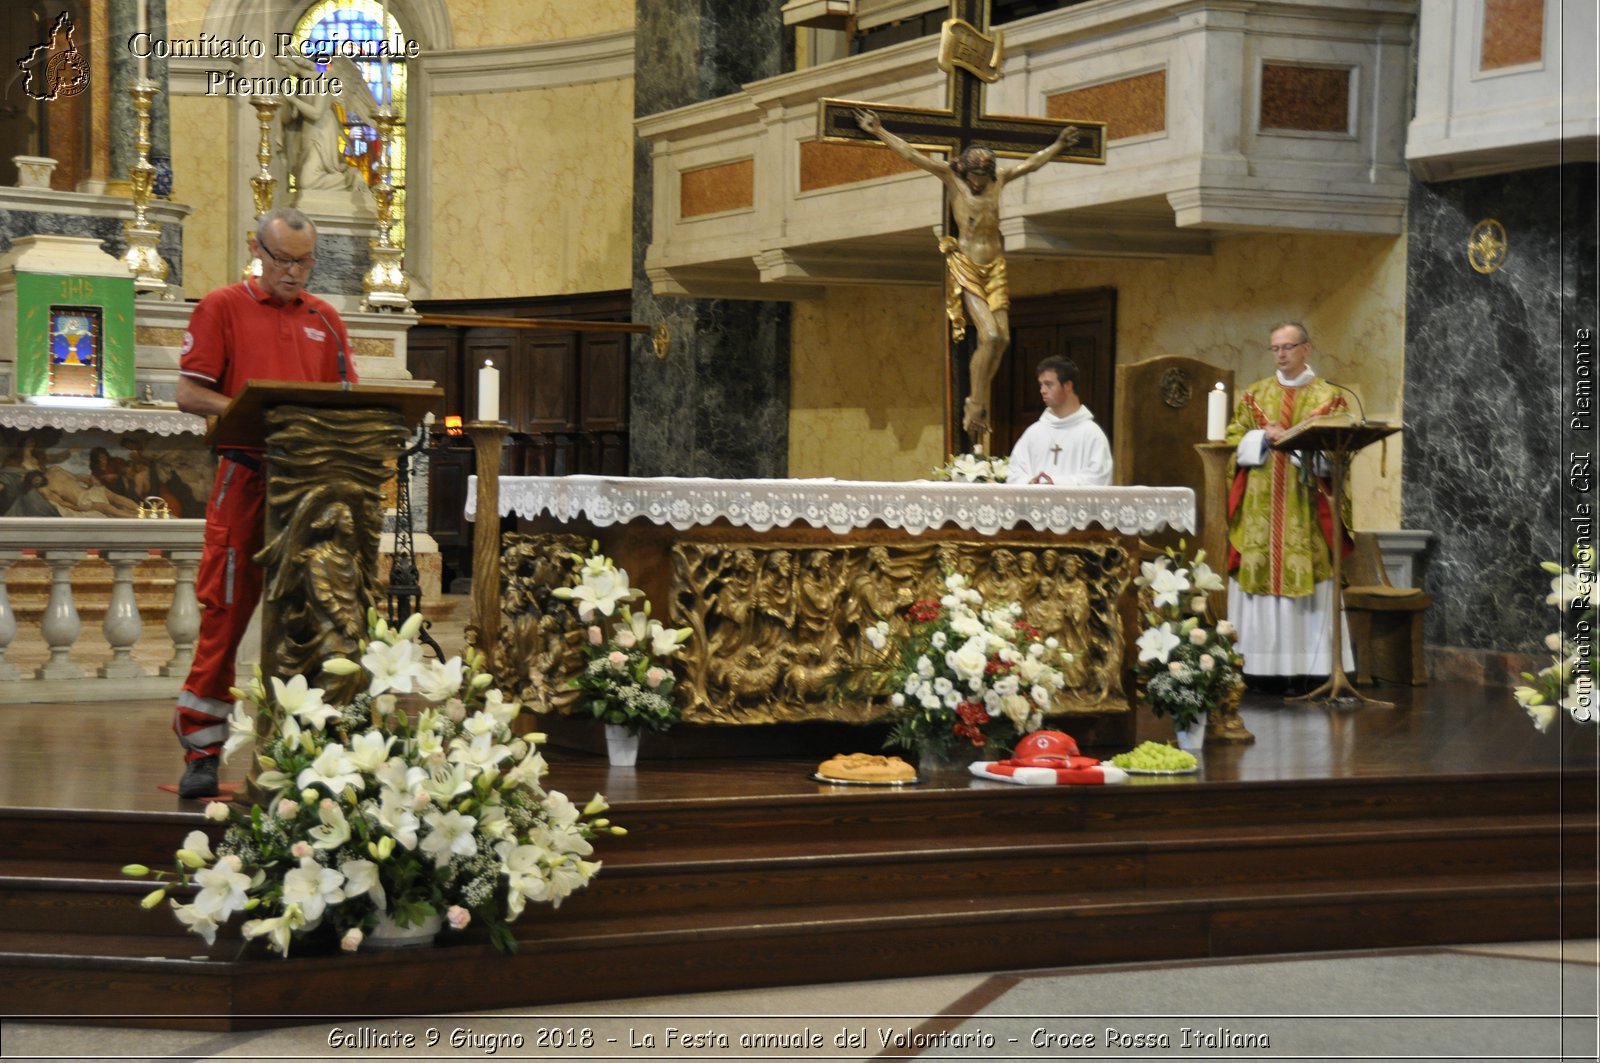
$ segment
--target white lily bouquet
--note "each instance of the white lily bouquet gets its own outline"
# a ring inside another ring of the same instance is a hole
[[[205,831],[192,830],[177,853],[175,873],[130,864],[124,874],[155,877],[167,883],[144,898],[147,909],[180,892],[169,901],[179,921],[212,944],[220,927],[236,914],[250,914],[240,931],[287,957],[293,940],[327,927],[345,950],[355,951],[384,917],[405,928],[442,918],[457,931],[478,922],[501,951],[515,952],[517,944],[509,926],[531,902],[556,906],[600,871],[590,841],[599,834],[626,832],[598,815],[608,806],[598,794],[582,809],[541,782],[549,767],[537,749],[542,734],[515,735],[513,725],[523,706],[504,700],[476,651],[443,662],[426,658],[418,641],[420,614],[394,630],[373,611],[360,658],[327,660],[323,669],[336,676],[365,675],[368,684],[347,704],[327,704],[302,675],[264,685],[258,675],[238,697],[223,758],[256,740],[258,726],[245,701],[272,723],[259,752],[256,785],[268,797],[258,806],[207,805],[206,817],[228,826],[214,847]]]
[[[951,455],[945,464],[932,470],[932,478],[937,481],[969,483],[1006,483],[1009,469],[1009,458],[1001,456],[989,456],[973,453],[964,453],[959,455]]]
[[[1544,641],[1553,654],[1552,664],[1537,673],[1522,673],[1532,685],[1515,687],[1513,694],[1541,732],[1549,730],[1559,707],[1580,723],[1594,722],[1597,717],[1595,673],[1600,661],[1596,648],[1597,599],[1595,553],[1593,547],[1581,546],[1574,551],[1575,561],[1568,570],[1553,562],[1542,562],[1541,567],[1552,576],[1549,593],[1545,600],[1567,618],[1562,630],[1549,634]]]
[[[688,641],[691,628],[669,629],[650,616],[651,606],[647,601],[637,613],[627,603],[643,597],[643,592],[629,585],[627,573],[595,548],[589,558],[573,558],[582,562],[575,586],[553,590],[555,596],[576,602],[580,619],[587,622],[616,614],[619,618],[608,638],[599,623],[588,623],[585,646],[586,666],[568,685],[582,692],[582,701],[596,720],[628,728],[633,734],[645,730],[664,732],[679,721],[681,711],[672,696],[675,682],[670,661]]]
[[[947,756],[961,747],[1010,749],[1021,736],[1038,729],[1055,693],[1066,686],[1061,667],[1071,659],[1054,637],[1047,637],[1021,619],[1022,608],[1015,603],[991,603],[958,572],[944,575],[945,593],[938,599],[919,600],[906,607],[900,633],[885,619],[864,632],[874,654],[848,686],[869,693],[889,692],[891,730],[886,746]]]
[[[1146,617],[1147,627],[1137,640],[1138,654],[1135,671],[1155,716],[1171,716],[1180,731],[1194,723],[1201,715],[1215,710],[1243,687],[1243,660],[1234,646],[1236,631],[1227,620],[1211,621],[1208,593],[1223,589],[1223,578],[1206,564],[1204,550],[1197,551],[1192,561],[1186,561],[1178,551],[1169,547],[1165,556],[1141,564],[1141,573],[1134,582],[1150,592],[1151,610]]]

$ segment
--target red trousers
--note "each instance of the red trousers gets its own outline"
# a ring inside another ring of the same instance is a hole
[[[187,761],[219,753],[228,733],[227,720],[234,702],[229,690],[235,685],[235,657],[263,590],[263,570],[253,560],[263,543],[264,478],[260,471],[221,456],[207,508],[204,547],[196,578],[196,595],[203,609],[194,660],[175,707],[174,726]]]

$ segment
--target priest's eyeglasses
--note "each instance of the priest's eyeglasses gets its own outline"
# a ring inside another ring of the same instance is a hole
[[[1287,352],[1305,344],[1307,341],[1302,340],[1295,343],[1285,344],[1269,345],[1269,352],[1274,354]]]
[[[257,243],[261,250],[275,263],[281,268],[288,270],[298,268],[309,271],[314,265],[316,257],[314,253],[298,258],[293,258],[282,256],[273,251],[258,237]]]

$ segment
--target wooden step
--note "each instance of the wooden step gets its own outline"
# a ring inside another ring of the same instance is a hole
[[[851,906],[818,909],[813,918],[780,921],[723,916],[697,927],[641,925],[600,933],[557,920],[548,925],[518,922],[522,949],[513,957],[495,956],[485,944],[441,945],[414,953],[269,956],[255,942],[241,949],[221,941],[206,959],[194,959],[169,939],[93,937],[94,951],[72,954],[59,936],[0,933],[0,975],[11,988],[7,1011],[34,1016],[95,1014],[99,1022],[147,1022],[150,1015],[164,1015],[163,1025],[213,1029],[220,1013],[228,1029],[289,1025],[318,1018],[393,1013],[396,1000],[425,1000],[435,1014],[656,993],[664,984],[682,992],[852,979],[900,976],[911,970],[927,975],[1019,968],[1267,954],[1306,950],[1412,946],[1594,935],[1594,878],[1520,874],[1467,884],[1399,882],[1357,892],[1310,883],[1267,891],[1195,888],[1146,891],[1079,902],[1054,896],[991,906],[975,899],[961,910],[908,904],[867,917]]]

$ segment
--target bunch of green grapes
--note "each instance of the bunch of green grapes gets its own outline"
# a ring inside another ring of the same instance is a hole
[[[1131,751],[1113,756],[1109,762],[1117,767],[1142,771],[1156,771],[1179,772],[1193,770],[1198,762],[1193,754],[1175,747],[1147,740]]]

